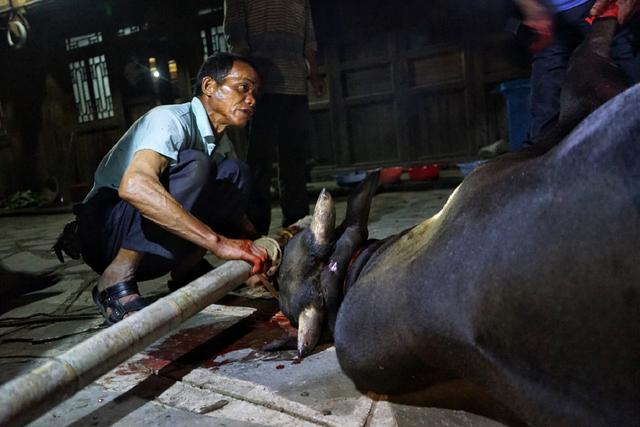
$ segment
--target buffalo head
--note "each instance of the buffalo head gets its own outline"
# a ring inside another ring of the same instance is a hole
[[[348,265],[355,250],[366,240],[368,235],[367,224],[371,201],[378,185],[379,172],[373,172],[353,191],[348,200],[346,218],[336,230],[335,225],[335,204],[329,192],[322,190],[316,203],[310,226],[293,237],[285,247],[278,275],[278,281],[280,288],[280,306],[282,311],[292,324],[298,328],[298,339],[297,346],[299,355],[304,356],[313,350],[321,335],[325,323],[333,330],[337,313],[343,294],[342,286]]]

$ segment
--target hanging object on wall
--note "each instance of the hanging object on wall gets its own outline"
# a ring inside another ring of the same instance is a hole
[[[7,42],[9,46],[15,49],[20,49],[26,44],[28,33],[30,27],[26,17],[26,11],[24,8],[14,9],[14,5],[12,0],[10,0],[9,4],[11,8],[8,19],[7,28]]]
[[[27,37],[27,27],[19,20],[11,20],[8,22],[7,37],[7,41],[9,45],[15,49],[19,49],[23,47],[26,43]]]

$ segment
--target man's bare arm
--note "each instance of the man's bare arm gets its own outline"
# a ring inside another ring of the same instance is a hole
[[[141,150],[136,152],[132,161],[124,174],[120,185],[119,196],[137,209],[142,215],[170,232],[179,236],[211,252],[218,257],[224,259],[241,259],[253,264],[253,274],[264,270],[267,257],[266,252],[248,240],[229,239],[217,233],[182,207],[161,184],[159,178],[169,164],[169,160],[155,151],[149,150]]]
[[[600,16],[612,3],[617,3],[619,7],[618,18],[620,25],[624,24],[636,13],[640,10],[640,0],[596,0],[590,12],[590,16]]]
[[[522,23],[531,29],[535,33],[535,38],[529,47],[532,52],[539,52],[548,46],[553,41],[553,21],[550,13],[546,6],[539,0],[514,0],[522,13],[523,19]]]

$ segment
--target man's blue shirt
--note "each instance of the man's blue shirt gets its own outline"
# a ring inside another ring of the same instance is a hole
[[[589,0],[549,0],[549,2],[556,12],[560,12],[565,11],[583,4]]]
[[[206,110],[198,98],[194,97],[191,102],[175,105],[158,106],[146,113],[135,122],[105,156],[96,170],[94,185],[84,201],[88,200],[99,188],[106,187],[118,190],[123,174],[137,151],[145,149],[152,150],[170,159],[170,165],[175,165],[178,159],[179,151],[187,149],[196,149],[211,155],[216,145],[213,131]]]

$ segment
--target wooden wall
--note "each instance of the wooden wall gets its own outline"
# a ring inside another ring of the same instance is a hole
[[[12,51],[4,44],[0,44],[0,100],[4,114],[6,134],[0,138],[0,197],[11,194],[16,191],[28,189],[39,190],[42,182],[50,178],[64,180],[68,165],[68,143],[73,123],[74,103],[69,91],[68,80],[65,64],[59,62],[56,53],[58,49],[55,39],[44,32],[32,31],[29,35],[29,42],[22,50]],[[31,22],[37,26],[40,22],[36,17]]]
[[[486,17],[451,15],[448,9],[429,8],[414,1],[393,6],[379,2],[377,12],[370,10],[360,14],[356,26],[343,23],[332,36],[319,21],[321,35],[321,51],[330,91],[329,96],[319,99],[310,98],[313,120],[312,156],[319,166],[314,171],[316,175],[329,174],[337,169],[352,169],[386,165],[407,165],[432,161],[462,160],[474,157],[480,147],[506,137],[506,127],[503,97],[496,92],[496,86],[503,81],[528,75],[528,69],[514,65],[510,58],[509,38],[501,29],[507,15]],[[317,18],[328,19],[320,10]],[[332,7],[351,8],[337,3]]]

